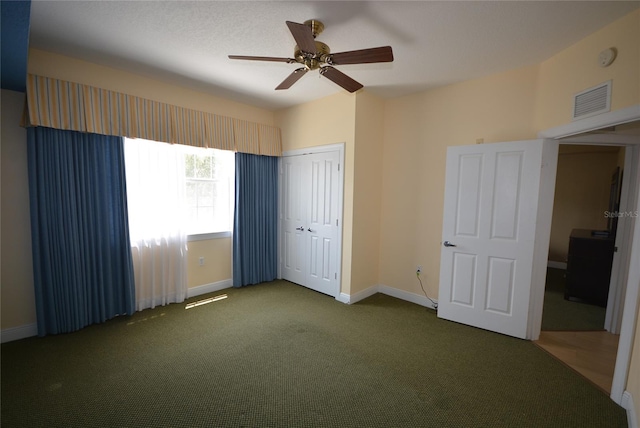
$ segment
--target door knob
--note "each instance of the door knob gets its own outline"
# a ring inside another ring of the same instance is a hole
[[[457,246],[449,241],[444,241],[443,245],[446,247],[455,247]]]
[[[296,230],[300,231],[304,231],[304,227],[300,226],[301,227],[297,227]]]
[[[307,229],[308,231],[313,233],[314,231],[310,228]]]

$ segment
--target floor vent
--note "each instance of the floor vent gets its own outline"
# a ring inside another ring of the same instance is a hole
[[[581,119],[610,111],[611,93],[611,80],[595,87],[590,88],[579,93],[574,96],[573,116],[573,120]]]

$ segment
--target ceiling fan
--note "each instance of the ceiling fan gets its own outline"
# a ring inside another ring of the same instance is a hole
[[[328,45],[314,39],[324,30],[324,24],[317,20],[307,20],[302,24],[285,21],[297,44],[294,50],[294,58],[253,56],[229,55],[229,59],[281,62],[302,64],[304,66],[295,70],[274,89],[281,90],[289,88],[309,71],[319,69],[319,73],[343,88],[352,93],[362,88],[364,86],[332,66],[336,65],[393,62],[393,56],[392,48],[387,46],[358,50],[341,52],[332,54]]]

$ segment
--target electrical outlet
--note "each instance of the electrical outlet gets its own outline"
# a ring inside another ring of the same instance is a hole
[[[199,266],[203,266],[204,264],[204,257],[200,256],[202,257],[199,257]]]
[[[422,266],[420,265],[418,265],[416,269],[416,274],[419,275],[420,275],[422,270]]]

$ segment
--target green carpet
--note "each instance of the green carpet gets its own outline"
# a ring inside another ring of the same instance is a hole
[[[626,413],[597,388],[532,343],[438,319],[432,310],[379,294],[350,306],[283,280],[244,288],[224,290],[228,299],[186,310],[182,304],[148,310],[65,335],[26,339],[1,345],[2,390],[2,427],[457,427],[626,427]]]
[[[595,331],[604,329],[604,325],[606,312],[606,308],[601,307],[585,303],[565,300],[564,297],[565,270],[560,269],[548,268],[543,308],[542,327],[542,331]]]

